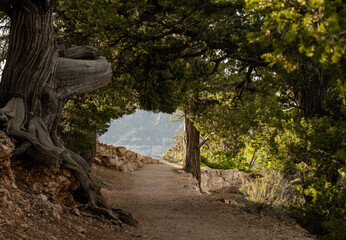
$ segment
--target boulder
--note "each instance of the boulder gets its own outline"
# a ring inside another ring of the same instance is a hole
[[[148,156],[145,156],[142,160],[143,163],[151,164],[151,162],[152,158]]]
[[[128,171],[133,171],[137,169],[137,166],[135,165],[136,164],[130,161],[129,162],[128,161],[126,165],[128,169]]]
[[[102,165],[102,160],[100,158],[96,157],[95,156],[94,163],[98,165]]]
[[[137,159],[136,161],[135,159],[136,165],[137,163],[138,168],[143,167],[143,165],[142,161],[141,161]]]
[[[145,156],[142,155],[137,153],[136,159],[142,162],[145,157]]]
[[[136,159],[137,157],[137,153],[133,152],[129,150],[128,149],[125,153],[125,157],[128,159]]]
[[[126,151],[127,151],[125,147],[116,147],[116,152],[117,156],[121,157],[125,157],[125,155]]]
[[[102,145],[99,145],[98,151],[99,150],[98,152],[105,152],[107,150],[106,146]]]
[[[115,166],[119,165],[119,159],[117,155],[113,155],[109,160],[110,166],[113,167],[117,167]]]

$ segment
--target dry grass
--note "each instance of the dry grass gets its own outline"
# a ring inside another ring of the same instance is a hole
[[[266,171],[260,174],[264,177],[257,178],[253,181],[244,183],[240,188],[240,190],[245,196],[247,201],[247,205],[252,208],[258,211],[263,211],[269,214],[282,214],[284,210],[287,206],[290,200],[292,200],[294,197],[292,186],[284,179],[278,171]]]

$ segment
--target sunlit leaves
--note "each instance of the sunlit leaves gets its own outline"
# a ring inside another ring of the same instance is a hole
[[[258,41],[269,42],[273,45],[274,49],[273,53],[264,56],[268,62],[272,62],[281,63],[284,68],[289,72],[293,70],[290,65],[281,58],[277,58],[280,52],[285,55],[287,60],[292,62],[297,60],[292,55],[296,46],[299,46],[299,52],[319,63],[325,66],[337,63],[340,59],[345,57],[346,38],[342,36],[345,29],[346,12],[345,5],[342,1],[326,1],[322,0],[314,1],[293,1],[289,0],[281,1],[257,1],[247,0],[247,6],[250,11],[255,10],[263,16],[263,27],[260,35],[249,35],[250,38]]]

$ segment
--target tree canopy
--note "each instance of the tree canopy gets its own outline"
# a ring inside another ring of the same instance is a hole
[[[260,1],[256,0],[215,1],[211,0],[197,1],[145,0],[135,1],[73,0],[58,0],[54,9],[54,26],[57,32],[65,37],[66,46],[91,45],[100,49],[100,53],[110,62],[113,74],[111,83],[104,89],[75,98],[66,104],[60,130],[66,143],[72,146],[76,142],[71,133],[91,140],[104,131],[111,118],[117,118],[138,108],[154,111],[173,112],[178,108],[186,110],[193,124],[210,142],[210,149],[204,151],[204,156],[217,159],[224,158],[229,167],[231,162],[247,171],[258,170],[263,167],[282,171],[287,179],[295,181],[296,193],[300,200],[292,202],[291,206],[300,222],[314,233],[329,234],[341,239],[345,213],[345,173],[346,145],[345,141],[346,107],[345,59],[346,39],[346,10],[343,1],[309,0]],[[9,1],[3,0],[1,10],[7,13]],[[81,153],[92,146],[76,146],[75,150]],[[3,104],[10,98],[11,91],[0,98]],[[5,50],[1,37],[0,48]]]

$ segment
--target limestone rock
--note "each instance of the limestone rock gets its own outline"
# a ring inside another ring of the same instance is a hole
[[[126,149],[125,147],[117,147],[115,148],[116,150],[116,154],[120,157],[125,157]]]
[[[126,149],[125,147],[108,145],[97,141],[96,147],[96,151],[95,164],[102,165],[111,168],[116,169],[114,170],[125,172],[134,171],[139,168],[143,166],[144,163],[153,164],[159,164],[162,162],[158,159],[154,159],[148,156],[144,156],[142,155]]]
[[[251,177],[249,174],[242,172],[237,169],[223,170],[216,169],[212,169],[208,167],[202,167],[201,170],[201,186],[202,190],[206,192],[219,190],[219,189],[231,187],[239,187],[244,181],[248,181]]]
[[[69,205],[75,203],[71,192],[78,188],[78,183],[74,177],[72,176],[71,172],[65,169],[60,169],[52,165],[38,165],[28,170],[22,170],[26,183],[29,184],[34,191],[44,193],[42,192],[48,193],[53,197],[56,202],[63,204]]]
[[[48,197],[45,195],[41,193],[41,194],[38,195],[38,198],[42,201],[48,201]]]
[[[11,166],[11,155],[15,148],[14,144],[8,136],[2,131],[0,131],[0,184],[3,184],[9,186],[16,187],[15,183],[14,176]]]
[[[14,144],[8,136],[2,131],[0,131],[0,158],[9,158],[15,147]]]
[[[2,189],[0,185],[0,208],[6,208],[8,205],[8,199],[10,195],[10,192],[6,189]]]
[[[152,159],[151,163],[154,164],[159,164],[162,162],[158,159]]]
[[[95,156],[94,162],[95,164],[100,165],[102,164],[102,160],[100,158],[96,157]]]

